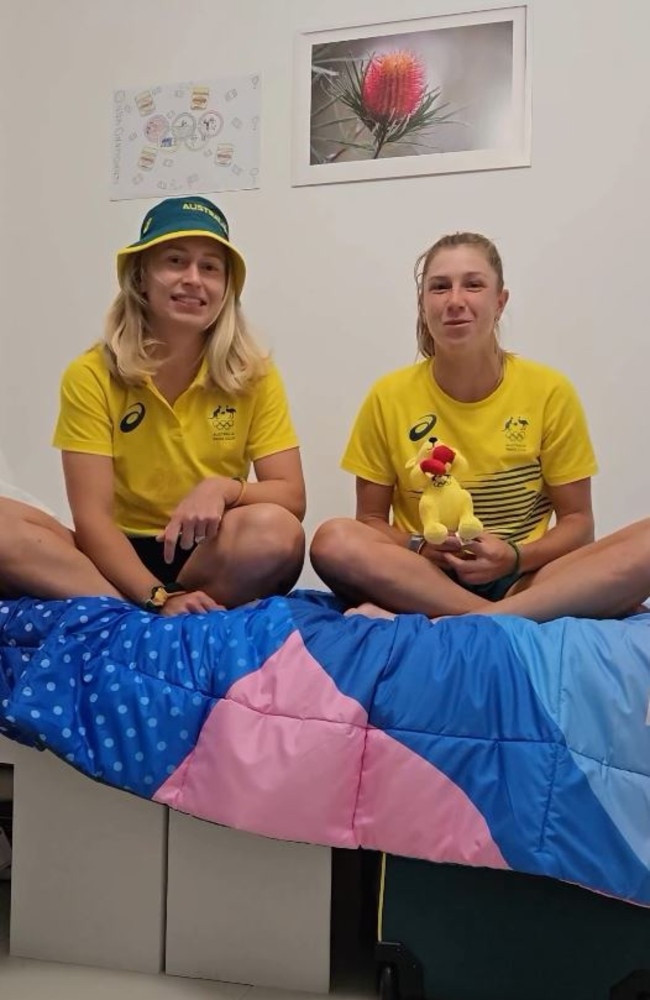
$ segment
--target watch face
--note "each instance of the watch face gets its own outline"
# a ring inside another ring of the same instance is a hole
[[[151,597],[150,599],[152,604],[157,607],[163,607],[167,599],[167,593],[165,589],[162,585],[160,585],[152,589]]]
[[[409,539],[408,546],[409,550],[417,552],[425,540],[423,535],[419,534],[412,534]]]

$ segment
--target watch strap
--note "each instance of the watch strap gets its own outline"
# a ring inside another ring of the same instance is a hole
[[[426,540],[422,534],[414,533],[409,536],[409,539],[407,545],[408,549],[419,555],[426,544]]]
[[[176,581],[163,584],[157,584],[152,587],[149,598],[143,603],[143,607],[150,612],[159,613],[165,605],[168,599],[172,596],[183,594],[187,592],[184,586]]]

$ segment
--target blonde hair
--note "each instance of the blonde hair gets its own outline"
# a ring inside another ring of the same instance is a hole
[[[494,243],[482,234],[470,232],[457,232],[442,237],[417,258],[414,271],[417,293],[417,301],[418,309],[416,329],[417,344],[419,353],[426,358],[432,358],[435,352],[433,339],[427,325],[423,305],[423,287],[424,277],[432,260],[439,251],[462,246],[474,247],[482,251],[497,279],[497,291],[501,292],[504,288],[503,265],[500,255]],[[495,335],[498,335],[498,323],[495,327]]]
[[[147,314],[147,301],[140,289],[142,270],[142,253],[133,253],[126,262],[120,280],[120,289],[107,314],[103,344],[106,363],[112,375],[119,381],[128,385],[141,385],[147,377],[155,374],[162,362],[153,357],[150,350],[153,340]],[[225,296],[217,318],[205,332],[205,345],[203,354],[207,362],[209,382],[230,395],[243,395],[268,371],[269,357],[257,344],[251,332],[235,294],[232,271],[229,267]]]

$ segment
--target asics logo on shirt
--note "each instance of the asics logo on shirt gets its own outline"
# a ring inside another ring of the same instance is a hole
[[[430,413],[424,415],[418,419],[417,423],[409,430],[409,439],[414,442],[418,442],[431,433],[437,421],[437,415]]]
[[[146,412],[144,404],[140,403],[135,403],[127,411],[123,417],[119,425],[120,429],[123,433],[128,433],[134,430],[140,425],[144,418]]]

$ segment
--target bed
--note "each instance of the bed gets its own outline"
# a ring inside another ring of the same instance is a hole
[[[47,750],[94,779],[215,823],[278,839],[352,848],[361,846],[407,856],[551,876],[636,903],[650,905],[650,614],[608,623],[567,618],[541,626],[522,619],[466,617],[431,623],[419,615],[402,615],[394,621],[344,617],[334,598],[320,592],[298,591],[287,598],[274,598],[235,611],[161,618],[109,597],[47,602],[26,599],[0,602],[0,731],[12,739]]]

